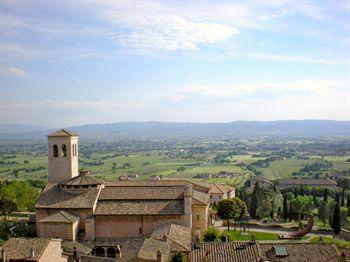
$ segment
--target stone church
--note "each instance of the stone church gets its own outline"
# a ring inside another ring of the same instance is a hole
[[[55,238],[71,241],[77,241],[94,246],[94,255],[107,256],[112,256],[117,253],[116,246],[126,246],[125,241],[132,239],[135,243],[139,243],[134,254],[128,255],[137,257],[140,262],[151,255],[156,261],[158,250],[151,250],[156,246],[165,246],[160,249],[164,258],[170,256],[171,252],[179,251],[189,252],[191,240],[196,236],[201,236],[210,223],[209,211],[210,205],[210,194],[194,190],[192,184],[185,181],[175,180],[143,181],[139,180],[129,181],[107,181],[91,176],[85,171],[79,171],[78,164],[78,134],[62,129],[48,135],[49,183],[42,192],[36,204],[36,224],[38,237]],[[153,241],[162,241],[157,244]],[[123,254],[129,252],[124,250]],[[159,232],[164,232],[161,236]]]

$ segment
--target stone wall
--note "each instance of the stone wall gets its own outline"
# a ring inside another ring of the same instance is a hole
[[[145,235],[149,234],[158,226],[166,222],[175,222],[183,224],[183,216],[179,215],[180,216],[95,216],[95,223],[96,237],[104,237],[108,238],[119,237],[141,237]]]
[[[198,231],[200,233],[200,237],[202,240],[203,236],[203,235],[206,230],[208,226],[209,220],[209,206],[198,205],[194,205],[193,207],[192,205],[192,239],[196,239],[195,238]]]
[[[77,236],[78,230],[78,221],[77,221],[73,223],[51,222],[39,222],[38,225],[39,231],[38,235],[39,237],[50,238],[59,238],[64,240],[75,241]]]

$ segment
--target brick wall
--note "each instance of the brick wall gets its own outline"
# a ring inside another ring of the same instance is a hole
[[[56,223],[50,222],[51,223],[43,222],[39,222],[38,225],[39,231],[38,235],[39,237],[50,238],[59,238],[65,240],[75,241],[76,239],[78,228],[78,222],[70,223],[60,223],[54,222]]]
[[[194,239],[196,235],[196,232],[199,231],[201,239],[202,239],[203,235],[206,230],[208,226],[209,212],[209,206],[195,205],[193,206],[192,207],[192,239]]]

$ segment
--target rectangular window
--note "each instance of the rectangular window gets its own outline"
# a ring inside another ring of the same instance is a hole
[[[200,215],[197,215],[197,219],[198,221],[200,217],[198,216]]]

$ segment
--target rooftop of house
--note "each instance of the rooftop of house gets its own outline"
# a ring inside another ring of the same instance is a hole
[[[6,241],[0,249],[5,251],[6,259],[25,261],[38,261],[47,247],[51,241],[62,241],[55,239],[51,240],[46,238],[11,238]],[[1,252],[0,253],[0,258],[2,258]]]
[[[223,184],[219,184],[213,183],[215,184],[202,182],[198,181],[194,181],[185,179],[175,179],[173,180],[162,180],[165,181],[181,181],[192,184],[195,190],[196,189],[203,189],[199,191],[209,191],[209,189],[212,194],[225,194],[231,191],[235,190],[235,187]]]
[[[36,208],[92,208],[96,201],[99,191],[97,188],[84,191],[72,191],[68,192],[60,188],[58,184],[47,184],[40,196],[36,204]]]
[[[338,184],[334,181],[329,179],[310,179],[312,178],[302,179],[303,178],[297,179],[297,178],[295,179],[283,179],[279,180],[279,184],[282,185],[302,185],[300,184],[307,185],[318,185],[322,186],[323,185],[331,186],[335,186]]]
[[[44,218],[38,221],[39,222],[43,222],[50,223],[48,222],[57,223],[73,223],[79,221],[79,218],[70,214],[65,211],[61,211],[59,212]]]
[[[65,137],[78,136],[78,134],[74,132],[66,130],[67,129],[60,129],[60,130],[53,132],[48,135],[48,137]]]
[[[216,262],[249,261],[251,262],[256,261],[260,261],[260,256],[258,247],[257,243],[243,242],[208,242],[198,244],[197,248],[193,249],[190,255],[190,261],[194,262],[198,262],[207,261]]]
[[[193,204],[196,205],[208,205],[208,204],[210,201],[210,195],[206,193],[200,192],[196,190],[193,190]]]
[[[331,244],[323,244],[311,243],[295,242],[273,241],[271,242],[260,242],[259,247],[260,253],[263,261],[267,260],[272,261],[300,262],[305,261],[315,262],[338,261],[340,254],[335,245]],[[286,255],[281,254],[276,256],[276,251],[282,248],[286,251]]]

